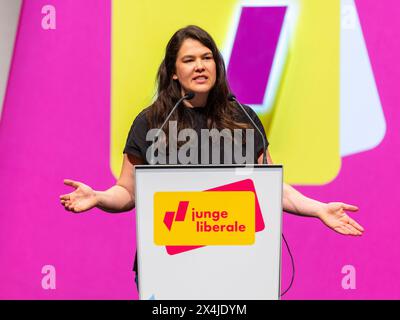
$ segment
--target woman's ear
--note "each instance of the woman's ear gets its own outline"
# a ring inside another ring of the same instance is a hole
[[[176,74],[173,75],[173,80],[178,80],[178,78]]]

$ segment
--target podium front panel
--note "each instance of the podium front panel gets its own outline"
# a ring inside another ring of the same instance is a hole
[[[279,299],[280,288],[282,209],[282,165],[256,165],[251,167],[231,165],[222,166],[136,166],[136,214],[137,252],[139,279],[139,297],[143,300],[153,299],[160,300],[203,300],[226,299],[238,300],[257,299]],[[261,213],[263,226],[261,231],[259,220],[254,243],[250,245],[206,245],[192,249],[158,245],[154,242],[154,194],[162,192],[183,192],[213,190],[229,185],[249,183],[253,186]]]

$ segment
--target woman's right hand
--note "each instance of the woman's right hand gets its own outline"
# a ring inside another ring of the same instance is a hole
[[[96,206],[98,202],[95,191],[90,187],[80,182],[67,179],[65,179],[63,183],[76,189],[69,194],[61,195],[60,198],[61,203],[67,211],[71,211],[77,213],[83,212],[91,209]]]

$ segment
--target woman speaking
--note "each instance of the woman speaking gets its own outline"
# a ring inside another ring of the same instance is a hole
[[[135,207],[135,185],[134,166],[141,164],[195,164],[214,163],[218,160],[220,164],[233,163],[263,163],[265,149],[267,164],[273,164],[268,148],[268,141],[261,122],[256,114],[249,106],[243,108],[231,98],[227,81],[224,61],[214,41],[207,32],[196,26],[188,26],[177,31],[172,37],[167,45],[164,59],[159,68],[157,78],[158,85],[156,100],[139,114],[133,122],[125,145],[121,173],[115,185],[105,191],[98,191],[81,182],[66,179],[63,183],[74,188],[71,193],[60,196],[61,204],[69,211],[80,213],[95,207],[111,213],[127,212]],[[354,212],[358,210],[356,206],[339,202],[324,203],[304,196],[289,185],[283,184],[283,210],[293,214],[318,218],[327,226],[340,234],[358,236],[362,235],[364,228],[347,215],[346,211]],[[225,143],[221,146],[209,142],[213,134],[225,132],[229,137],[229,133],[247,131],[241,135],[231,134],[232,147]],[[182,131],[186,137],[193,135],[204,137],[204,131],[209,133],[206,139],[191,139],[202,143],[186,145],[185,141],[180,141],[179,136]],[[237,145],[245,146],[245,156],[232,151]]]

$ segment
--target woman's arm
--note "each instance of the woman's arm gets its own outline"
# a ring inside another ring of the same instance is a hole
[[[326,204],[316,200],[314,200],[305,196],[299,192],[291,186],[285,183],[283,185],[283,211],[297,215],[313,217],[319,218],[319,212],[321,212]]]
[[[354,212],[359,210],[356,206],[345,204],[346,203],[336,202],[324,203],[307,197],[302,194],[289,185],[285,183],[283,185],[283,210],[286,212],[298,215],[318,218],[327,226],[338,233],[350,235],[361,235],[364,230],[362,226],[348,216],[345,211],[346,210]],[[268,149],[267,154],[267,160],[268,164],[273,164],[270,154]],[[258,164],[262,164],[262,154],[258,160]]]
[[[135,171],[134,169],[135,165],[143,164],[144,163],[142,159],[131,155],[124,154],[123,162],[120,176],[115,185],[105,191],[95,191],[97,202],[97,207],[102,210],[111,213],[118,213],[132,210],[135,206]]]
[[[77,181],[66,179],[64,183],[75,188],[74,192],[59,197],[66,210],[78,213],[83,212],[95,207],[110,213],[118,213],[132,210],[135,206],[135,175],[134,166],[140,164],[144,163],[142,159],[131,155],[124,154],[123,162],[120,176],[115,185],[105,191],[96,191],[87,185]]]

